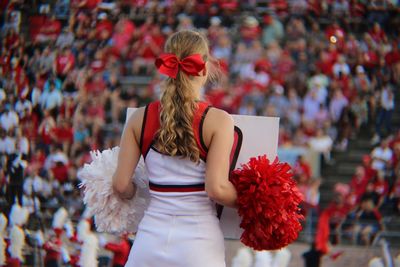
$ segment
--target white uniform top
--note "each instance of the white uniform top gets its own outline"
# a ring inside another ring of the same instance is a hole
[[[150,183],[153,183],[161,186],[165,186],[166,191],[170,189],[175,192],[165,192],[156,191],[151,188],[150,192],[151,198],[148,210],[151,211],[173,215],[195,215],[216,214],[215,208],[215,204],[206,194],[205,190],[190,192],[185,192],[185,188],[189,188],[194,185],[204,188],[205,170],[205,162],[201,160],[198,164],[193,162],[186,158],[174,157],[162,154],[151,148],[148,153],[145,161]],[[171,187],[179,189],[171,189]]]

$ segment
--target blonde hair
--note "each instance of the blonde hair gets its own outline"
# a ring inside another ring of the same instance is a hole
[[[200,156],[200,151],[197,145],[193,129],[193,121],[194,113],[197,108],[196,90],[192,85],[193,76],[188,75],[182,71],[179,71],[175,79],[171,78],[167,78],[163,85],[163,93],[161,99],[160,124],[160,128],[157,133],[156,144],[157,149],[162,153],[172,156],[181,156],[189,159],[194,162],[199,162]],[[175,54],[180,60],[190,55],[197,54],[201,54],[205,62],[210,59],[207,39],[196,31],[184,30],[171,35],[166,42],[165,47],[165,52]],[[208,70],[209,77],[214,75]]]

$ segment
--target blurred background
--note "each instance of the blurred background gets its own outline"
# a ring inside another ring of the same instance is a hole
[[[219,62],[223,75],[219,84],[211,84],[204,88],[205,98],[214,106],[236,114],[280,117],[279,158],[292,164],[295,179],[305,198],[302,209],[306,219],[299,240],[287,249],[288,264],[265,263],[279,254],[274,252],[261,256],[253,251],[241,252],[254,259],[254,266],[315,266],[319,260],[325,266],[399,266],[400,230],[400,36],[400,1],[396,0],[249,0],[245,1],[137,0],[0,0],[1,43],[0,66],[0,205],[2,213],[0,227],[0,266],[3,246],[12,246],[13,226],[23,229],[25,244],[21,245],[23,258],[15,255],[6,256],[26,266],[77,266],[84,250],[84,242],[77,236],[75,228],[79,221],[86,220],[77,171],[90,160],[90,150],[110,148],[118,144],[128,107],[143,106],[159,97],[162,78],[155,70],[154,62],[169,35],[181,29],[196,29],[208,36],[211,53]],[[99,266],[118,266],[111,262],[117,253],[112,247],[129,238],[98,234],[99,238]],[[227,266],[240,257],[239,242],[227,240]],[[10,211],[15,202],[27,209],[26,219],[15,218]],[[326,251],[309,248],[315,239],[327,247]],[[54,216],[57,210],[61,217]]]

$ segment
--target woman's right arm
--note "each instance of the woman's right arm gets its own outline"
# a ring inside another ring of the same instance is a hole
[[[216,109],[210,109],[209,113],[206,118],[204,126],[205,126],[206,134],[209,133],[210,141],[208,148],[206,167],[205,188],[208,195],[211,199],[220,204],[226,206],[235,207],[237,197],[236,190],[233,185],[229,180],[230,158],[230,153],[233,145],[234,137],[234,126],[233,119],[229,114],[224,111]]]
[[[118,158],[118,164],[115,172],[112,179],[113,183],[113,189],[121,198],[126,199],[130,199],[134,197],[136,190],[136,188],[132,180],[133,175],[140,158],[140,153],[138,133],[140,133],[140,128],[142,124],[143,116],[144,112],[144,108],[140,108],[132,114],[127,123],[123,132],[120,143],[120,148]]]

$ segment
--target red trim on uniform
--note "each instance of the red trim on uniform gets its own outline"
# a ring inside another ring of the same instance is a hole
[[[198,102],[198,107],[197,111],[195,111],[193,122],[193,130],[195,139],[198,147],[200,151],[200,156],[205,162],[205,160],[207,156],[207,150],[208,150],[203,141],[202,132],[203,122],[208,111],[210,107],[209,103],[203,102]]]
[[[186,185],[165,185],[157,184],[150,182],[149,185],[150,190],[151,190],[159,192],[196,192],[205,191],[205,183]]]
[[[172,188],[174,187],[166,188],[162,188],[158,187],[150,186],[150,190],[158,192],[198,192],[205,191],[205,189],[203,188],[189,188],[191,187],[183,188],[178,188],[180,187]]]
[[[153,142],[155,135],[157,132],[160,126],[160,120],[159,116],[160,112],[160,103],[158,100],[147,105],[146,112],[146,116],[144,116],[143,120],[141,140],[141,152],[144,158],[146,158],[146,156]]]

